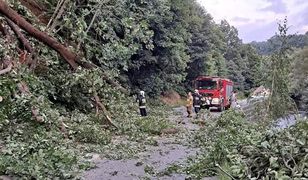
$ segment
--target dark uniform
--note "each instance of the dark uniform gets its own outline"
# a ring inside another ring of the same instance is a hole
[[[145,96],[139,95],[138,94],[137,101],[139,103],[139,107],[141,116],[147,116],[146,107],[146,101]]]
[[[208,97],[202,97],[201,100],[201,109],[209,109],[211,102],[210,103],[210,98]]]
[[[196,93],[195,93],[193,97],[194,97],[193,102],[194,109],[196,114],[198,115],[198,114],[200,110],[201,104],[201,100],[202,96],[200,94]]]

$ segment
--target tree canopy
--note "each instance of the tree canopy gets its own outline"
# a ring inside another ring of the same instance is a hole
[[[0,174],[4,174],[31,179],[63,179],[72,178],[78,168],[87,168],[79,159],[79,149],[74,146],[81,146],[85,143],[107,144],[111,142],[111,134],[133,137],[139,140],[150,134],[157,135],[170,126],[160,108],[166,108],[158,103],[152,116],[141,120],[136,114],[133,95],[139,90],[144,90],[147,96],[157,100],[165,91],[174,90],[182,94],[192,90],[191,82],[199,75],[217,76],[229,78],[235,82],[235,89],[248,93],[253,88],[263,84],[266,66],[265,59],[257,53],[255,44],[244,44],[238,35],[237,29],[224,20],[217,24],[206,10],[194,0],[43,0],[0,0],[0,170]],[[305,51],[296,56],[299,59],[305,59]]]

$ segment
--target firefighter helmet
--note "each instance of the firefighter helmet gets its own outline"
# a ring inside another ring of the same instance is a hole
[[[140,95],[143,96],[145,96],[145,92],[144,91],[140,91]]]

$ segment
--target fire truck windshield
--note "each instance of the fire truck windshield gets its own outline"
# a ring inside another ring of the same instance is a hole
[[[205,89],[210,90],[217,89],[217,81],[211,80],[207,79],[209,80],[201,80],[197,81],[197,88],[200,89]]]

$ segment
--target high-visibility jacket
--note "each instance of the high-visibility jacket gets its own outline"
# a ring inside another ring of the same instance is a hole
[[[192,107],[193,105],[193,96],[188,96],[186,102],[187,100],[186,107]]]

